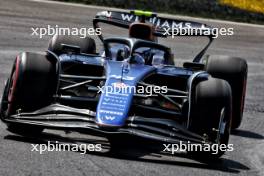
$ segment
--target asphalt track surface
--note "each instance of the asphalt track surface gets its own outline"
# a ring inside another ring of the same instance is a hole
[[[209,54],[219,54],[243,57],[248,61],[249,69],[248,82],[244,118],[241,127],[231,135],[230,143],[234,144],[234,151],[226,153],[220,160],[207,162],[193,159],[184,154],[180,154],[173,155],[157,152],[154,145],[151,143],[144,142],[139,144],[131,143],[115,151],[110,151],[108,142],[104,139],[72,133],[70,134],[62,132],[52,131],[46,131],[39,139],[28,137],[22,137],[8,132],[4,124],[0,122],[0,175],[86,175],[151,175],[202,175],[264,175],[264,80],[264,26],[246,25],[210,21],[209,24],[219,27],[233,27],[235,34],[232,36],[224,36],[220,37],[216,40],[208,51]],[[99,9],[95,7],[67,6],[60,4],[53,4],[37,2],[31,2],[23,0],[0,0],[0,90],[2,91],[4,83],[8,76],[13,62],[17,54],[22,51],[45,51],[50,36],[46,36],[40,40],[37,36],[31,36],[31,27],[44,27],[48,25],[58,25],[62,27],[92,27],[91,21],[93,17]],[[31,152],[31,143],[45,143],[47,140],[86,143],[102,143],[106,150],[103,152],[93,152],[83,155],[77,152],[47,152],[41,155],[36,152]],[[175,56],[176,60],[190,59],[194,53],[189,49],[197,49],[200,43],[194,40],[193,45],[183,39],[168,39],[164,44],[172,47],[176,53]],[[118,31],[113,28],[108,28],[108,33],[120,35]]]

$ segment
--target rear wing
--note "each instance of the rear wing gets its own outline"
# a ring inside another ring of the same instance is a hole
[[[93,20],[94,29],[99,28],[99,22],[105,23],[128,29],[131,23],[138,21],[146,23],[153,24],[155,28],[154,35],[158,37],[177,36],[205,36],[209,38],[209,42],[201,52],[195,57],[194,61],[199,61],[212,42],[215,34],[213,32],[211,27],[205,24],[191,21],[182,20],[160,17],[155,13],[144,11],[137,10],[129,12],[123,11],[125,12],[119,11],[104,11],[98,12]],[[190,32],[183,35],[180,33],[174,33],[178,31],[187,29],[192,32]],[[103,41],[103,36],[99,34],[99,38]]]

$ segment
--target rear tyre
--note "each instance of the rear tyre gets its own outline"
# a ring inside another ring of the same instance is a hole
[[[206,71],[214,77],[226,80],[230,85],[232,90],[233,105],[232,114],[232,129],[236,129],[237,128],[241,125],[243,114],[245,98],[246,91],[247,77],[247,73],[248,69],[247,62],[243,59],[234,57],[224,56],[210,56],[203,60],[204,64],[205,62],[205,67]]]
[[[54,94],[56,89],[56,68],[55,63],[51,60],[45,55],[34,53],[24,52],[18,55],[13,65],[11,75],[6,83],[2,98],[0,114],[1,114],[1,119],[4,120],[12,115],[16,114],[18,110],[19,111],[24,112],[28,112],[36,110],[51,103],[52,103]],[[41,132],[43,129],[32,127],[31,125],[17,124],[9,123],[8,127],[12,132],[16,132],[20,134],[24,131],[25,133],[32,132]]]
[[[203,136],[209,141],[212,142],[211,146],[214,145],[228,145],[229,135],[230,135],[231,121],[232,97],[231,89],[228,83],[224,80],[213,78],[209,78],[208,80],[200,82],[196,86],[193,91],[194,93],[192,97],[191,112],[190,116],[189,129],[193,132]],[[200,156],[211,158],[217,158],[224,154],[224,151],[218,151],[218,152],[210,150],[211,151],[205,151],[190,151],[190,153]]]
[[[94,39],[93,39],[89,37],[81,38],[78,36],[68,36],[58,35],[54,35],[50,41],[49,40],[49,44],[48,49],[58,55],[60,55],[64,53],[66,51],[63,51],[63,44],[68,45],[80,47],[80,52],[82,53],[91,54],[95,54],[96,52],[96,45]]]

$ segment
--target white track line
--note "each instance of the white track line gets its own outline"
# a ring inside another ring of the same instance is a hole
[[[175,18],[179,18],[189,20],[199,20],[209,22],[221,23],[228,24],[244,26],[262,28],[264,28],[264,25],[253,24],[238,22],[229,21],[223,20],[211,19],[194,17],[178,15],[173,15],[161,13],[158,13],[165,17]],[[112,8],[103,6],[98,6],[81,4],[75,3],[63,2],[47,0],[27,0],[30,1],[44,3],[54,4],[61,5],[72,6],[79,7],[96,9],[105,10],[119,10],[121,11],[125,9]]]

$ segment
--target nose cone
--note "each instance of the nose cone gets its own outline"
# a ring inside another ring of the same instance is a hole
[[[132,103],[133,93],[131,93],[126,91],[127,84],[123,82],[118,82],[117,80],[113,79],[109,79],[106,85],[110,85],[110,86],[104,89],[104,93],[102,93],[100,99],[97,109],[96,119],[97,123],[103,126],[105,125],[114,126],[122,126],[127,118],[129,110],[130,110],[130,106]],[[115,92],[113,92],[114,90],[115,88]],[[118,87],[121,86],[123,87]]]
[[[130,65],[130,68],[128,72],[122,72],[122,62],[111,61],[107,61],[106,66],[107,79],[103,88],[101,94],[97,107],[96,118],[96,123],[101,126],[120,127],[124,125],[126,120],[128,117],[130,108],[132,104],[133,97],[136,90],[136,86],[139,80],[140,80],[155,69],[154,67],[142,65]]]

